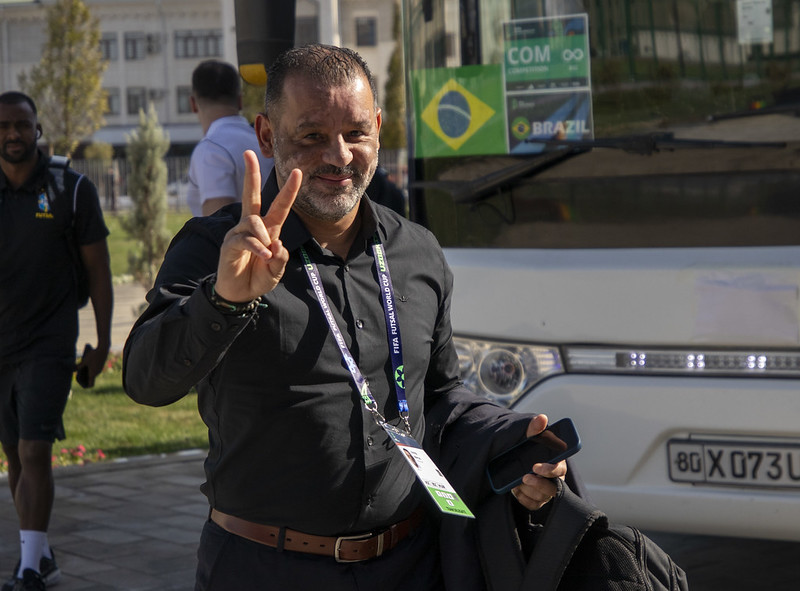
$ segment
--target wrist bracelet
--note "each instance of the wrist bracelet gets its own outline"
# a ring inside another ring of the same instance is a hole
[[[232,302],[218,295],[215,289],[215,283],[210,281],[210,287],[209,300],[215,307],[225,314],[236,315],[245,315],[255,312],[258,308],[267,305],[261,303],[261,296],[249,302],[240,303]]]

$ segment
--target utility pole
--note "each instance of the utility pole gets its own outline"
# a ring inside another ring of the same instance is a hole
[[[341,46],[341,40],[339,22],[339,11],[338,0],[318,0],[319,14],[319,39],[321,43],[337,46]]]

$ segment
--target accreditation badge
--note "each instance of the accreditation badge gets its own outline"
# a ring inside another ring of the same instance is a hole
[[[409,434],[383,421],[381,425],[391,438],[406,461],[413,469],[417,477],[427,490],[440,510],[445,513],[474,518],[473,514],[456,492],[439,469],[417,441]]]

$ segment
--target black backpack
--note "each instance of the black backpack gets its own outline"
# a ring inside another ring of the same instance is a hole
[[[89,295],[89,284],[88,275],[82,261],[75,231],[75,218],[78,188],[85,175],[79,174],[75,182],[71,196],[66,189],[65,174],[69,167],[70,160],[63,156],[54,155],[50,157],[48,168],[49,174],[49,182],[52,193],[52,199],[61,202],[67,199],[71,199],[70,222],[65,231],[65,239],[67,247],[73,262],[74,277],[77,288],[77,297],[78,307],[82,308],[88,303]]]
[[[519,537],[513,549],[505,549],[505,564],[486,563],[483,567],[498,574],[503,581],[503,588],[531,591],[689,591],[686,574],[663,549],[636,528],[610,522],[603,512],[571,491],[565,484],[558,480],[558,495],[543,508],[532,515],[539,516],[541,523],[531,523],[523,532],[517,527]]]

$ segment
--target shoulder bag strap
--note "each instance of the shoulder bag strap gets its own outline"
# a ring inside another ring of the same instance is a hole
[[[543,529],[539,535],[527,565],[521,590],[555,591],[575,551],[586,532],[596,521],[607,519],[604,513],[576,495],[560,480],[560,479],[556,479],[558,493],[551,502],[552,506]]]
[[[75,220],[77,208],[77,200],[78,190],[81,180],[86,176],[80,173],[76,180],[73,192],[72,209],[71,229],[75,227]]]

